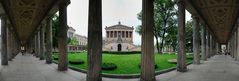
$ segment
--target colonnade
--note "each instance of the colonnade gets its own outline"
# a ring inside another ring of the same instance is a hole
[[[218,53],[220,48],[221,48],[221,44],[216,40],[216,38],[213,33],[209,32],[209,30],[206,30],[207,28],[203,21],[200,22],[199,20],[199,16],[195,14],[193,14],[193,42],[193,59],[194,57],[193,62],[195,64],[200,64],[200,60],[206,61],[208,57],[209,58],[213,56]],[[201,36],[201,46],[200,43],[200,39],[199,37]],[[201,35],[200,33],[200,28],[201,30]]]
[[[238,48],[239,42],[239,32],[238,34],[239,30],[239,27],[238,29],[239,25],[238,23],[237,23],[234,28],[233,30],[234,30],[231,35],[231,37],[227,44],[228,49],[227,47],[226,49],[228,53],[228,55],[232,55],[230,56],[236,60],[234,61],[238,61],[239,59],[239,46]]]
[[[19,40],[18,40],[15,32],[11,32],[14,30],[12,26],[9,24],[8,19],[6,15],[0,15],[1,19],[1,64],[4,65],[8,65],[8,61],[12,61],[13,58],[18,54],[19,50],[18,48],[20,48],[20,44]]]
[[[87,53],[88,57],[87,81],[101,81],[102,79],[101,71],[102,55],[102,0],[89,0],[88,33],[88,46]],[[142,44],[141,51],[142,49],[141,60],[141,74],[140,81],[155,81],[154,54],[154,40],[153,31],[154,23],[153,14],[154,10],[153,1],[155,0],[143,0],[142,17],[142,27],[143,31],[142,36]],[[220,49],[220,45],[216,39],[214,34],[209,31],[205,25],[200,26],[199,22],[199,18],[197,15],[193,15],[194,24],[193,27],[193,34],[194,64],[200,64],[200,60],[206,60],[216,54],[218,49]],[[40,60],[46,59],[46,63],[48,64],[52,63],[51,52],[52,47],[51,22],[51,17],[47,17],[42,24],[36,32],[29,44],[30,48],[35,50],[35,56],[40,58]],[[59,19],[58,42],[59,57],[58,64],[58,71],[66,71],[68,66],[67,47],[67,7],[70,1],[66,0],[59,3]],[[178,40],[177,67],[177,71],[182,72],[186,72],[187,70],[186,58],[185,43],[186,45],[185,38],[185,4],[184,0],[178,0]],[[8,46],[16,47],[20,47],[19,43],[11,43],[14,45],[7,45],[7,42],[13,42],[11,41],[6,41],[12,38],[17,38],[9,35],[9,39],[7,39],[7,24],[6,17],[2,15],[2,43],[2,65],[7,65],[8,59],[8,55],[6,50]],[[229,45],[231,46],[234,55],[231,56],[236,57],[234,53],[236,50],[236,45],[237,41],[231,40]],[[107,37],[118,36],[119,31],[107,31]],[[201,42],[202,42],[201,48],[202,52],[200,58],[200,41],[199,37],[200,35],[199,31],[201,27],[202,32],[201,36],[202,38]],[[132,32],[124,32],[126,36],[124,37],[132,37]],[[238,33],[235,34],[231,39],[236,39]],[[44,32],[46,32],[46,36],[44,36]],[[44,42],[44,38],[46,38],[46,42]]]
[[[106,34],[107,38],[118,38],[119,34],[121,34],[119,35],[123,38],[132,38],[133,36],[133,35],[132,31],[106,31]]]

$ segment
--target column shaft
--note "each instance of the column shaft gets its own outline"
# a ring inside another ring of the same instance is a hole
[[[185,41],[185,4],[183,0],[179,0],[178,4],[177,2],[178,8],[178,47],[177,62],[178,62],[177,65],[177,71],[182,72],[188,71],[187,70],[186,59],[185,44],[186,44]]]
[[[237,31],[235,31],[235,35],[234,40],[235,41],[234,45],[235,47],[233,48],[235,48],[233,56],[234,59],[237,60],[237,56],[236,58],[237,52]]]
[[[46,62],[47,64],[51,64],[52,62],[52,28],[51,21],[51,17],[50,17],[48,18],[47,19],[46,33],[46,41],[47,39],[46,44]]]
[[[239,28],[237,28],[237,42],[236,46],[239,46],[239,40],[238,37],[239,39],[239,35],[238,31],[239,33]],[[237,47],[237,51],[236,60],[237,62],[239,59],[239,47]],[[237,26],[238,26],[238,25],[237,24]]]
[[[196,16],[194,16],[193,19],[194,24],[193,25],[193,52],[194,58],[193,63],[196,64],[200,64],[200,51],[199,50],[200,46],[199,43],[200,45],[199,41],[200,43],[199,38],[200,35],[199,30],[199,18]]]
[[[12,54],[12,45],[11,47],[12,43],[11,41],[12,41],[11,37],[12,37],[11,31],[9,26],[7,29],[7,48],[8,60],[11,61],[12,59],[11,60]]]
[[[67,23],[67,6],[68,4],[64,2],[61,2],[59,6],[59,26],[58,30],[59,29],[57,33],[58,33],[58,48],[59,52],[58,69],[59,71],[63,71],[67,70],[68,62],[67,63],[68,58],[67,53],[67,32],[68,28]]]
[[[87,81],[102,81],[101,69],[102,59],[102,0],[89,0],[89,6],[88,27],[88,49],[87,47],[88,53],[88,68],[87,77]],[[113,37],[114,39],[114,35],[113,33]]]
[[[155,68],[154,63],[155,65],[154,58],[154,42],[153,33],[154,21],[153,16],[154,12],[153,8],[154,10],[153,1],[155,0],[143,0],[142,18],[142,32],[143,30],[142,37],[142,44],[141,51],[142,49],[141,60],[141,76],[140,81],[153,81],[157,80],[155,78]]]
[[[206,38],[205,27],[206,26],[202,27],[202,31],[201,36],[202,48],[201,46],[202,54],[201,52],[202,56],[201,59],[205,61],[207,60],[206,57]]]
[[[2,39],[1,46],[1,64],[4,65],[8,65],[8,61],[7,48],[7,17],[6,16],[2,16],[1,19],[1,37],[2,35],[1,41]]]
[[[37,57],[40,57],[40,52],[41,54],[40,49],[40,30],[37,34]]]
[[[209,55],[210,51],[209,52],[210,48],[209,50],[210,42],[210,37],[208,29],[206,32],[206,58],[210,58],[210,53]]]
[[[210,41],[209,52],[210,50],[209,57],[213,56],[212,55],[212,51],[213,53],[212,49],[213,51],[212,46],[212,34],[210,34]]]
[[[40,60],[44,60],[44,54],[45,56],[44,51],[44,26],[43,24],[40,30],[40,53],[39,54]]]

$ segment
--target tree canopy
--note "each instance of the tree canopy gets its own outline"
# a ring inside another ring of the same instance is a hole
[[[175,30],[176,24],[176,15],[177,15],[175,7],[176,2],[173,0],[155,0],[154,3],[154,20],[155,24],[154,31],[154,36],[156,39],[156,45],[158,52],[158,53],[162,53],[163,46],[166,44],[164,43],[166,40],[164,39],[170,39],[171,40],[170,43],[174,42],[177,40],[173,40],[171,39],[176,39],[176,37],[175,36],[171,36],[169,35],[174,35],[176,28]],[[141,36],[143,29],[142,31],[141,25],[136,28],[136,32],[140,34]],[[138,19],[141,20],[142,20],[142,12],[139,12],[138,15]],[[161,41],[159,46],[159,43],[159,37]],[[176,46],[171,46],[174,47],[176,48]],[[170,41],[168,40],[167,41],[168,41],[167,43]],[[165,37],[170,37],[168,38]],[[166,36],[167,35],[169,36]],[[173,37],[175,38],[172,38]]]

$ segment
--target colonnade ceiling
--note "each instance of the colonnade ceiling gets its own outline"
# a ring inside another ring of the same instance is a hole
[[[212,31],[215,35],[218,40],[222,43],[226,43],[230,37],[231,33],[237,18],[238,18],[239,6],[239,0],[188,0],[193,6],[197,12],[196,13],[200,15],[207,24],[208,26]]]
[[[37,27],[41,27],[39,25],[41,22],[45,17],[48,13],[50,9],[51,9],[53,5],[56,1],[57,0],[2,0],[1,2],[13,26],[16,31],[16,32],[19,37],[19,38],[22,42],[26,42],[29,38],[34,32],[37,28]]]

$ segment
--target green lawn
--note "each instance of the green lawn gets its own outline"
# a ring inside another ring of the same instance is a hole
[[[142,55],[138,54],[122,55],[107,54],[103,54],[103,63],[115,63],[117,65],[117,69],[116,69],[112,71],[104,71],[103,69],[103,73],[116,74],[133,74],[140,73],[140,67],[139,69],[138,64],[140,64],[140,56]],[[168,59],[176,59],[176,55],[174,54],[155,54],[155,64],[159,65],[157,66],[159,67],[155,70],[157,71],[169,68],[175,67],[176,65],[177,64],[172,64],[167,62]],[[85,53],[69,53],[68,56],[68,60],[79,59],[81,59],[85,61],[85,63],[81,65],[76,65],[68,64],[75,67],[78,67],[82,69],[86,69],[87,67],[87,54]],[[53,54],[53,57],[57,57],[57,54]],[[188,59],[187,62],[189,62],[192,60]],[[187,57],[191,57],[191,54],[190,56]]]

